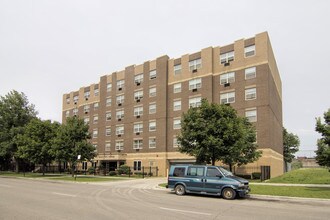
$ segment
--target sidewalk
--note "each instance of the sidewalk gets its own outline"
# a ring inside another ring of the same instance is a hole
[[[308,205],[319,206],[323,206],[330,207],[330,199],[310,198],[293,197],[281,196],[277,196],[261,195],[257,195],[252,194],[246,198],[250,200],[255,200],[273,202],[280,202],[295,203]]]

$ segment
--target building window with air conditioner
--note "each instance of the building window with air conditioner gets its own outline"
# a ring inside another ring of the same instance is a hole
[[[123,80],[118,80],[117,83],[117,90],[119,90],[119,91],[124,89],[125,81]]]
[[[116,127],[116,135],[123,135],[124,133],[124,126],[123,125],[119,125],[117,126]]]
[[[220,75],[220,84],[222,85],[226,85],[232,83],[236,82],[235,81],[235,72],[228,72],[230,73],[225,73]]]
[[[191,97],[193,98],[189,98],[189,108],[198,107],[202,106],[201,105],[201,97]]]
[[[134,100],[138,102],[143,98],[143,90],[138,90],[140,91],[135,91],[134,94]]]
[[[90,91],[86,91],[84,94],[85,100],[89,100],[88,99],[90,96]]]
[[[226,93],[220,94],[220,102],[221,104],[234,103],[235,101],[235,92],[230,92]]]
[[[124,117],[124,109],[119,109],[121,110],[117,110],[116,113],[116,119],[119,121],[123,119]]]
[[[124,103],[124,95],[118,95],[116,98],[116,103],[119,107],[120,106]]]
[[[191,72],[195,72],[196,71],[202,67],[202,61],[200,57],[199,59],[197,59],[189,61],[189,69]]]
[[[135,139],[133,142],[133,149],[142,149],[143,147],[143,140],[141,139]]]
[[[228,52],[220,54],[220,63],[223,64],[227,64],[232,61],[234,61],[234,51],[229,51],[231,52]]]
[[[141,122],[137,122],[139,123],[135,123],[133,127],[133,132],[136,134],[144,132],[143,131],[143,123]]]
[[[134,115],[135,117],[139,117],[143,115],[143,106],[135,106],[134,109]]]
[[[197,79],[193,79],[189,81],[189,90],[196,90],[202,87],[202,79],[200,78],[195,78]]]
[[[119,151],[124,150],[124,141],[122,140],[117,140],[115,144],[115,150]]]
[[[110,121],[111,119],[111,112],[106,112],[106,121]]]
[[[140,85],[143,81],[143,74],[137,74],[139,75],[135,75],[134,79],[134,83],[137,85]]]

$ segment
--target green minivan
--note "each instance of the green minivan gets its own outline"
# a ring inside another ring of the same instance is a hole
[[[168,177],[168,181],[167,188],[174,190],[177,195],[183,195],[187,193],[192,193],[213,195],[217,195],[221,196],[225,199],[234,199],[238,196],[240,197],[244,197],[250,192],[249,183],[247,180],[233,175],[232,173],[223,168],[219,166],[195,165],[171,165]]]

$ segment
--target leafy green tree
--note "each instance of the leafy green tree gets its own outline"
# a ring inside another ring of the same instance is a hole
[[[43,168],[42,170],[44,176],[45,170],[45,166],[51,162],[55,159],[51,151],[54,146],[54,141],[56,137],[60,124],[56,122],[52,123],[50,120],[44,121],[37,119],[33,119],[25,126],[24,133],[17,136],[18,149],[17,153],[19,157],[24,159],[32,163],[37,164],[42,164]]]
[[[251,123],[246,118],[239,117],[234,109],[230,106],[211,103],[211,104],[204,98],[200,107],[194,108],[190,108],[187,112],[183,114],[183,118],[181,124],[181,134],[177,137],[180,144],[179,151],[196,157],[197,163],[212,163],[213,166],[216,161],[221,161],[225,164],[229,165],[230,171],[236,163],[238,166],[252,162],[256,160],[261,156],[261,152],[257,150],[255,129]]]
[[[53,153],[57,160],[62,161],[67,161],[71,165],[72,177],[74,174],[74,168],[78,160],[78,155],[81,155],[81,159],[86,160],[90,160],[94,158],[95,154],[95,148],[87,141],[90,139],[90,135],[88,131],[89,126],[84,123],[83,119],[76,117],[70,117],[66,119],[66,123],[61,126],[55,141],[55,148],[53,149]]]
[[[317,118],[316,127],[316,131],[320,133],[322,137],[322,138],[317,141],[318,149],[315,151],[317,156],[316,155],[316,160],[319,165],[329,167],[330,169],[330,109],[328,109],[328,111],[324,113],[324,119],[325,123],[324,124],[321,122],[321,118]]]
[[[298,136],[292,133],[287,132],[287,131],[284,127],[283,129],[283,155],[285,163],[286,171],[287,169],[287,163],[291,163],[295,156],[294,155],[295,153],[299,151],[299,149],[300,141]]]
[[[25,125],[29,123],[32,119],[36,117],[37,113],[35,109],[33,104],[29,104],[27,97],[22,93],[13,90],[6,95],[0,97],[0,156],[1,160],[8,162],[9,158],[14,160],[16,164],[16,171],[18,172],[19,159],[20,159],[16,153],[17,151],[17,136],[23,133]]]

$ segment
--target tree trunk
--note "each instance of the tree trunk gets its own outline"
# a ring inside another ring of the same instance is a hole
[[[73,168],[71,169],[72,177],[74,177],[75,169],[73,161],[71,167]]]
[[[18,159],[14,157],[15,165],[15,172],[18,173],[19,173],[19,163]]]
[[[45,174],[45,164],[43,164],[42,167],[43,177]]]
[[[229,169],[231,173],[232,171],[232,164],[229,164]]]

